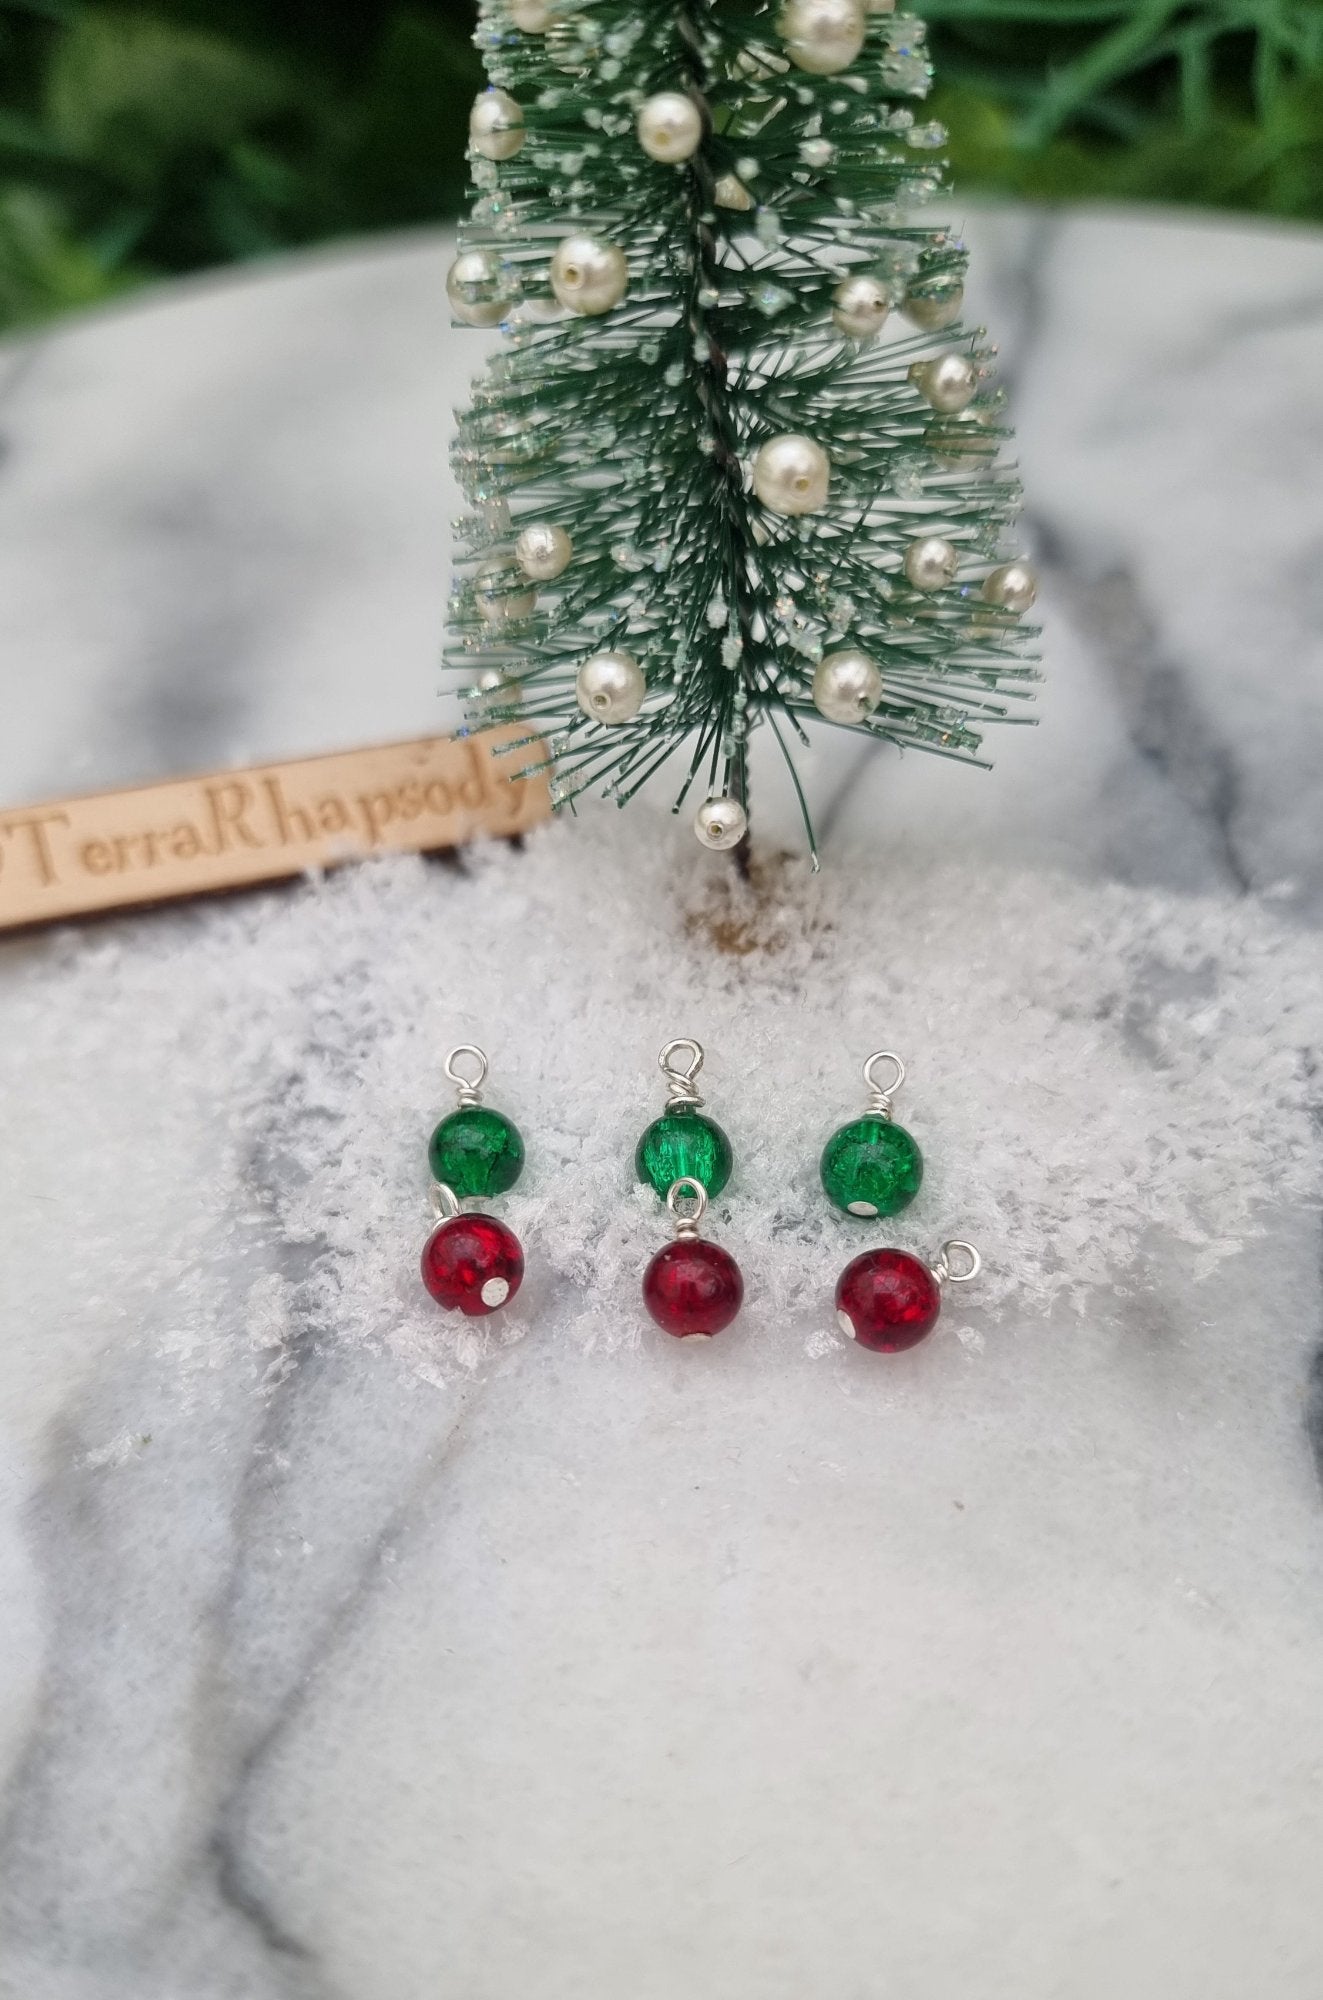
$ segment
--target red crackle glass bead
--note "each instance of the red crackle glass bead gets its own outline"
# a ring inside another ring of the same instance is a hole
[[[834,1299],[841,1330],[872,1351],[895,1353],[916,1345],[933,1329],[940,1313],[941,1289],[932,1271],[916,1257],[892,1248],[865,1252],[848,1263],[838,1282]]]
[[[643,1298],[650,1315],[662,1329],[676,1337],[711,1336],[725,1328],[735,1317],[743,1300],[743,1278],[735,1261],[721,1246],[701,1238],[679,1238],[663,1247],[652,1259],[643,1278]]]
[[[512,1232],[495,1218],[483,1214],[461,1213],[441,1222],[426,1240],[421,1259],[422,1279],[428,1291],[444,1308],[482,1317],[497,1310],[518,1292],[525,1268],[521,1246]]]

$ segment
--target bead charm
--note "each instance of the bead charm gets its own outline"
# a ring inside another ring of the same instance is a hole
[[[910,1133],[892,1121],[893,1095],[902,1085],[907,1070],[899,1057],[889,1052],[875,1052],[865,1063],[863,1072],[870,1096],[865,1115],[839,1128],[828,1141],[820,1161],[822,1187],[835,1206],[851,1215],[872,1219],[900,1212],[913,1200],[921,1184],[923,1167],[921,1151]],[[887,1090],[878,1085],[874,1070],[881,1062],[894,1066],[894,1076]]]
[[[728,1183],[733,1165],[732,1147],[722,1127],[701,1112],[705,1101],[699,1094],[695,1083],[704,1061],[703,1047],[691,1038],[679,1038],[666,1043],[657,1058],[668,1088],[667,1110],[646,1129],[636,1147],[635,1166],[639,1179],[651,1185],[661,1199],[667,1199],[673,1186],[681,1180],[698,1183],[709,1197],[719,1194]],[[687,1062],[676,1059],[686,1051]]]
[[[421,1272],[426,1289],[444,1308],[475,1316],[487,1315],[503,1306],[518,1290],[525,1270],[521,1245],[508,1227],[491,1216],[462,1209],[463,1200],[503,1194],[517,1181],[525,1162],[524,1141],[510,1118],[482,1103],[482,1088],[489,1067],[483,1050],[463,1044],[449,1052],[445,1075],[458,1087],[458,1108],[438,1122],[429,1143],[429,1163],[433,1177],[431,1199],[438,1221],[422,1249]]]
[[[470,1317],[484,1317],[502,1308],[519,1290],[524,1270],[523,1252],[516,1237],[505,1225],[489,1215],[461,1211],[450,1189],[437,1185],[433,1191],[434,1204],[442,1218],[425,1243],[421,1260],[421,1272],[425,1288],[444,1309],[460,1311]]]
[[[838,1323],[844,1334],[872,1352],[897,1353],[917,1345],[933,1330],[940,1313],[943,1283],[967,1283],[980,1272],[982,1260],[974,1246],[955,1240],[946,1243],[931,1265],[906,1252],[889,1248],[867,1251],[847,1265],[838,1282],[834,1296]],[[952,1258],[959,1253],[968,1266],[959,1270],[952,1268]]]
[[[667,1205],[676,1220],[676,1238],[653,1257],[643,1277],[643,1300],[650,1315],[663,1330],[677,1338],[710,1338],[725,1328],[736,1317],[743,1299],[743,1279],[735,1260],[718,1245],[700,1237],[697,1230],[707,1206],[707,1193],[698,1180],[683,1176],[667,1191]]]

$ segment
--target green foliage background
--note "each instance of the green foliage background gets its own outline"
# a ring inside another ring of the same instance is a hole
[[[126,6],[95,0],[0,0],[0,326],[21,325],[151,280],[343,235],[451,216],[464,198],[466,107],[481,81],[468,0],[284,0],[149,0]],[[1197,203],[1302,218],[1323,218],[1323,0],[1147,0],[917,0],[930,25],[940,82],[932,108],[952,128],[951,162],[962,190],[1015,191],[1043,199],[1102,197]]]

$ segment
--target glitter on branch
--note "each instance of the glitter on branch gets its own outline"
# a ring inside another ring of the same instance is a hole
[[[557,803],[600,788],[623,804],[667,764],[676,772],[676,811],[696,795],[695,832],[710,847],[735,847],[748,835],[748,735],[769,725],[794,775],[793,750],[819,722],[977,764],[986,725],[1019,719],[1037,672],[1024,651],[1035,581],[1011,537],[1020,498],[987,332],[961,322],[966,251],[958,236],[918,214],[942,186],[942,129],[915,114],[931,80],[921,23],[864,0],[788,0],[780,9],[710,0],[486,0],[478,33],[491,85],[474,103],[470,135],[476,197],[447,286],[457,319],[506,334],[460,419],[454,459],[466,500],[447,661],[467,678],[474,721],[523,721],[525,763],[552,755]]]

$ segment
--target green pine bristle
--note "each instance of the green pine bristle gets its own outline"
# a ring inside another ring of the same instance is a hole
[[[825,650],[861,648],[879,665],[884,695],[858,732],[977,763],[985,725],[1010,718],[1038,676],[1024,649],[1033,629],[982,602],[982,579],[1016,552],[1007,537],[1021,501],[984,329],[960,324],[927,333],[902,315],[906,301],[961,284],[966,250],[950,229],[918,218],[943,185],[939,131],[920,116],[929,77],[921,23],[893,14],[869,15],[865,48],[845,73],[821,77],[784,64],[774,11],[723,0],[565,0],[545,34],[517,32],[501,0],[489,0],[477,31],[490,82],[518,99],[526,138],[510,161],[473,160],[476,196],[459,247],[495,258],[493,289],[506,307],[504,348],[478,380],[458,430],[453,461],[472,512],[462,522],[448,661],[471,683],[495,666],[512,692],[483,699],[481,720],[519,719],[553,743],[560,803],[595,786],[624,801],[683,748],[678,784],[741,793],[748,732],[770,720],[789,762],[791,740],[825,723],[813,705],[813,673]],[[770,512],[752,493],[749,466],[761,443],[785,432],[810,436],[831,458],[830,494],[822,511],[792,519]],[[560,238],[582,229],[623,250],[630,270],[625,299],[596,318],[560,311],[549,289],[549,262]],[[639,104],[665,89],[696,90],[709,110],[700,151],[682,166],[655,163],[635,137]],[[574,679],[585,659],[608,648],[629,651],[642,665],[649,695],[631,720],[605,725],[579,710]],[[513,550],[521,526],[555,522],[574,544],[570,564],[522,616]],[[886,328],[871,342],[845,338],[832,323],[832,292],[851,269],[881,278],[893,302]],[[970,357],[982,378],[969,413],[938,415],[910,376],[914,364],[951,351]],[[951,542],[961,558],[954,582],[930,594],[912,588],[902,568],[906,547],[930,534]],[[734,174],[754,200],[747,211],[718,204],[715,186]]]

